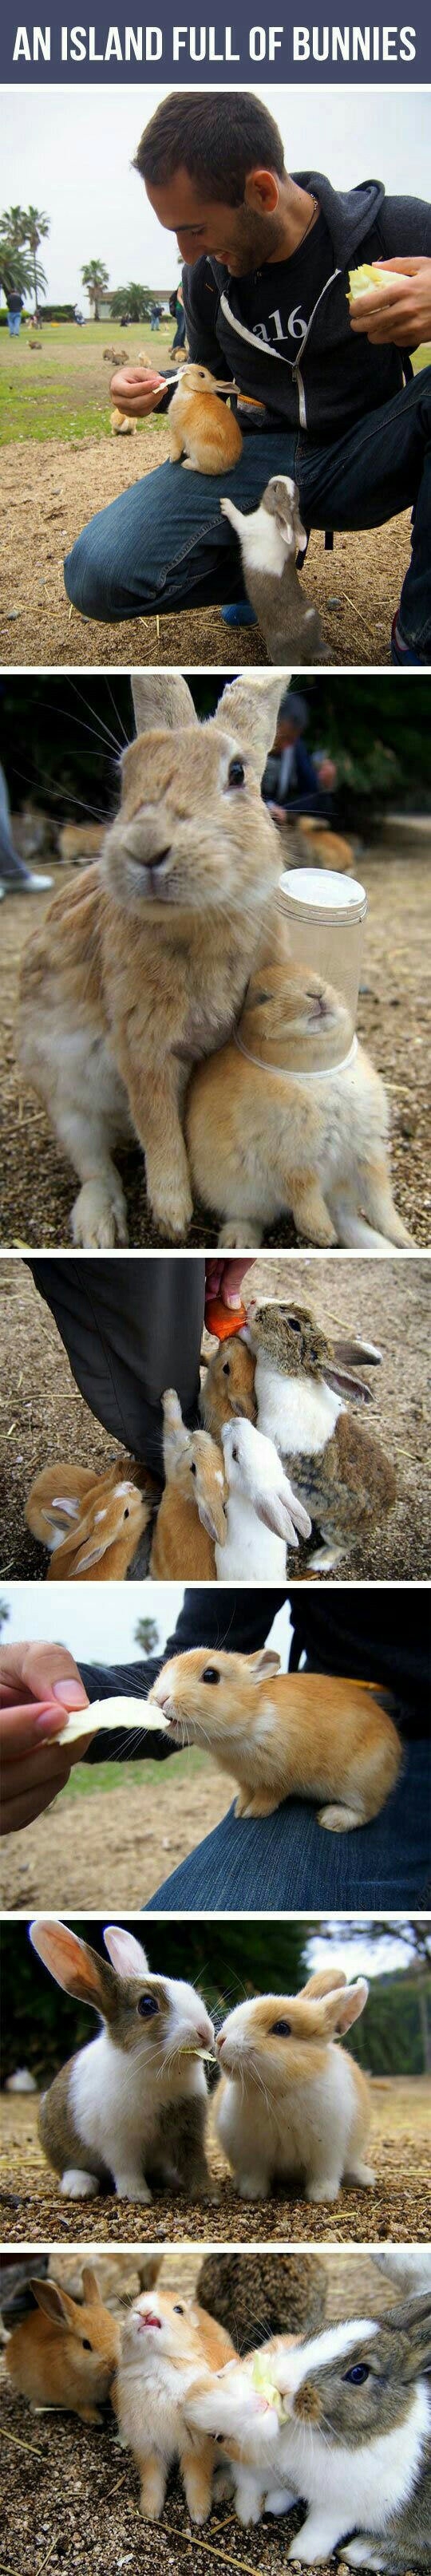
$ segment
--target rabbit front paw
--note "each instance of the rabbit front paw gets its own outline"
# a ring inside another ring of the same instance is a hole
[[[118,2197],[123,2198],[131,2202],[150,2206],[152,2202],[152,2194],[144,2178],[124,2173],[115,2176],[115,2190]]]
[[[179,1181],[176,1187],[172,1185],[165,1195],[152,1198],[152,1214],[154,1225],[162,1240],[183,1244],[189,1232],[193,1214],[193,1202],[187,1181]]]
[[[315,2204],[333,2202],[338,2198],[341,2178],[338,2174],[320,2179],[316,2178],[307,2184],[305,2195],[307,2202]]]
[[[72,1212],[71,1221],[72,1238],[75,1245],[85,1248],[113,1249],[117,1244],[127,1246],[129,1242],[126,1204],[120,1181],[116,1188],[108,1181],[94,1179],[86,1182],[80,1191]]]
[[[366,2534],[361,2534],[347,2546],[343,2545],[341,2551],[342,2560],[350,2566],[359,2567],[364,2566],[373,2570],[382,2570],[387,2562],[379,2555],[374,2546],[372,2538],[368,2541]]]

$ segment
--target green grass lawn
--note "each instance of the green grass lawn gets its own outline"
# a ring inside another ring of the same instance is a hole
[[[41,442],[55,436],[72,443],[86,437],[99,438],[110,437],[109,363],[103,361],[103,347],[126,347],[131,362],[136,361],[139,350],[145,348],[156,367],[165,365],[174,327],[170,318],[153,335],[145,324],[129,326],[125,332],[107,322],[86,324],[82,331],[73,324],[45,324],[33,350],[28,342],[35,335],[22,327],[19,340],[10,339],[8,331],[0,328],[0,444],[32,438]],[[157,434],[160,427],[157,415],[149,416],[146,426]]]
[[[162,1786],[165,1775],[164,1766],[155,1761],[134,1759],[123,1762],[106,1760],[91,1766],[81,1762],[74,1766],[62,1796],[75,1801],[99,1791],[110,1791],[122,1786],[135,1784],[140,1787]],[[199,1748],[191,1747],[186,1752],[171,1756],[169,1760],[169,1786],[174,1785],[176,1778],[197,1773],[207,1766],[207,1757]]]

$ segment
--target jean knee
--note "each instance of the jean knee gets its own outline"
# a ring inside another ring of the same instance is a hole
[[[67,596],[74,607],[88,618],[103,619],[116,612],[112,596],[112,578],[108,578],[108,569],[104,562],[102,552],[88,542],[88,531],[84,530],[64,560],[64,577]]]

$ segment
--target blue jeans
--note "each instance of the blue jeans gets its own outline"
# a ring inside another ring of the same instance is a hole
[[[20,331],[21,317],[21,313],[8,313],[8,328],[10,336],[18,336]]]
[[[157,1890],[146,1912],[266,1912],[347,1913],[364,1910],[390,1912],[426,1904],[429,1891],[430,1829],[430,1747],[421,1740],[407,1745],[405,1763],[399,1784],[378,1817],[366,1827],[344,1835],[332,1834],[318,1826],[314,1808],[298,1800],[283,1804],[270,1818],[247,1822],[236,1820],[232,1806],[221,1823]]]
[[[298,483],[301,515],[306,526],[347,530],[373,527],[415,504],[411,559],[403,587],[400,620],[403,637],[424,659],[431,648],[431,366],[412,379],[392,401],[368,415],[342,438],[322,447],[287,429],[245,436],[240,461],[228,479],[229,493],[246,512],[256,506],[272,473],[291,473]],[[65,580],[68,597],[83,615],[104,622],[223,603],[244,595],[238,543],[218,506],[226,487],[226,476],[184,475],[181,465],[166,463],[129,489],[88,524],[65,560]]]

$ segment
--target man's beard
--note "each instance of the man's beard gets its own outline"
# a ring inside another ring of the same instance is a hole
[[[284,227],[280,215],[266,217],[243,208],[237,211],[236,221],[238,229],[235,241],[232,245],[232,255],[235,259],[236,273],[245,276],[262,267],[282,248]]]

